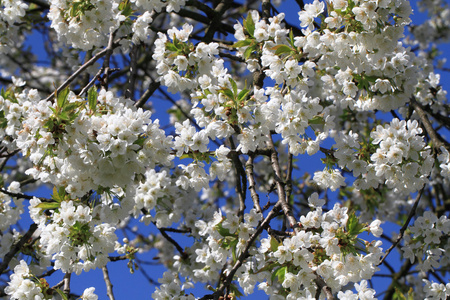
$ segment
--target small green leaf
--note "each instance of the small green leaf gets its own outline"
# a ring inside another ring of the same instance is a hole
[[[347,230],[349,234],[355,236],[365,231],[365,225],[359,223],[359,219],[355,214],[354,212],[350,214],[347,223]]]
[[[58,192],[58,190],[55,186],[53,189],[52,199],[58,202],[60,202],[64,199],[62,198],[61,198]]]
[[[68,300],[68,298],[66,294],[61,290],[59,289],[55,289],[56,292],[61,296],[63,300]]]
[[[173,35],[173,45],[178,49],[176,50],[181,50],[183,47],[182,43],[180,42],[176,36],[177,35]]]
[[[146,141],[146,137],[144,136],[139,136],[137,140],[133,143],[142,147],[145,141]]]
[[[295,42],[294,39],[293,30],[291,29],[289,33],[289,41],[290,43],[293,48],[295,47],[294,42]]]
[[[68,116],[67,112],[62,112],[58,114],[58,118],[65,121],[69,121],[70,119],[69,114]]]
[[[254,35],[255,28],[255,24],[251,15],[252,14],[248,14],[247,18],[244,23],[244,26],[247,31],[249,34],[249,35],[253,37]]]
[[[287,270],[287,267],[285,266],[276,270],[272,275],[272,283],[277,276],[278,280],[279,283],[283,283],[284,281]]]
[[[220,223],[217,225],[216,226],[218,233],[224,237],[228,236],[232,236],[232,234],[230,234],[229,229],[223,227],[222,224],[223,223]]]
[[[247,39],[239,41],[234,44],[233,45],[234,48],[238,48],[248,46],[252,44],[253,40],[251,39]]]
[[[395,300],[407,300],[407,299],[401,291],[397,288],[395,288],[395,291],[393,295],[392,294],[392,299]]]
[[[237,97],[239,102],[240,102],[244,101],[247,96],[250,92],[250,90],[246,89],[242,90],[238,95],[238,97]]]
[[[239,298],[243,296],[243,294],[239,291],[238,287],[234,284],[231,284],[229,287],[230,290],[232,294],[236,295],[235,296]]]
[[[310,125],[313,124],[321,124],[321,125],[325,124],[325,122],[322,116],[314,116],[313,118],[308,121],[308,122]]]
[[[6,128],[8,123],[8,120],[6,118],[2,118],[0,121],[0,128]]]
[[[172,52],[177,52],[178,50],[178,49],[173,43],[167,42],[166,42],[165,46],[167,50],[171,51]]]
[[[278,247],[280,244],[275,238],[271,236],[270,238],[270,242],[271,250],[274,252],[276,252],[278,248]]]
[[[230,89],[226,88],[221,88],[223,89],[219,89],[218,92],[223,94],[231,100],[235,101],[234,100],[234,95],[232,91]]]
[[[56,202],[40,202],[36,207],[41,209],[46,210],[56,209],[60,207],[60,203]]]
[[[96,108],[98,95],[97,91],[97,87],[96,86],[92,86],[88,91],[88,104],[91,111],[95,112]]]
[[[233,99],[236,94],[237,96],[237,85],[235,81],[231,78],[229,78],[229,80],[231,84],[233,92]]]
[[[180,159],[192,158],[192,157],[189,153],[185,153],[181,155]]]
[[[133,12],[129,0],[128,0],[121,2],[119,5],[119,11],[121,11],[123,15],[127,17],[131,15]]]
[[[245,60],[249,59],[251,55],[255,50],[255,46],[249,46],[244,52],[244,58]]]
[[[72,113],[83,104],[79,102],[73,102],[71,103],[66,104],[62,110],[63,112],[67,112]]]
[[[67,100],[68,96],[70,91],[68,87],[58,93],[57,98],[57,106],[60,108],[62,108]]]
[[[372,82],[376,82],[376,78],[377,79],[379,78],[376,76],[369,76],[365,75],[364,78],[369,81]]]
[[[292,49],[286,45],[279,45],[272,47],[271,50],[275,50],[275,55],[279,55],[285,53],[289,53],[294,50]]]

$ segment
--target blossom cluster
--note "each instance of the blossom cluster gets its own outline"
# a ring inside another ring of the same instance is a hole
[[[66,191],[76,196],[82,196],[90,190],[96,190],[100,187],[107,189],[119,186],[124,188],[132,182],[135,175],[145,171],[144,166],[152,167],[157,163],[168,165],[171,159],[170,151],[171,141],[159,127],[158,121],[152,122],[150,118],[151,112],[134,108],[130,103],[115,97],[113,93],[102,90],[98,95],[92,90],[91,104],[67,90],[59,96],[61,100],[52,102],[41,100],[34,89],[9,99],[0,98],[0,105],[7,114],[3,136],[10,136],[23,153],[28,156],[35,166],[26,172],[37,179],[57,185],[66,187]]]
[[[419,10],[422,12],[427,10],[430,15],[433,14],[433,18],[426,19],[428,20],[422,24],[415,26],[411,29],[414,35],[417,44],[418,44],[423,48],[429,48],[430,44],[437,41],[440,42],[444,42],[448,41],[450,37],[449,33],[450,23],[450,8],[449,3],[441,0],[424,0],[422,1],[418,1]]]
[[[52,0],[48,17],[51,22],[51,26],[56,32],[60,41],[79,49],[86,51],[94,48],[108,45],[108,41],[110,34],[117,33],[115,37],[120,37],[132,33],[133,35],[132,41],[136,44],[147,39],[149,34],[149,26],[153,21],[152,16],[154,12],[160,12],[164,7],[167,12],[180,11],[180,6],[184,4],[184,0],[157,1],[143,0],[122,1],[118,0],[107,1],[103,0],[82,0],[78,1],[56,0]],[[124,50],[128,50],[128,41],[123,41]],[[132,16],[136,13],[137,16]]]
[[[79,274],[83,271],[88,271],[92,269],[104,267],[109,260],[108,254],[113,252],[116,246],[117,237],[115,234],[115,228],[108,223],[102,223],[99,217],[99,211],[102,207],[97,205],[95,210],[86,205],[69,200],[70,201],[62,200],[57,210],[50,210],[50,217],[44,217],[41,212],[46,208],[45,204],[37,198],[33,198],[30,202],[30,215],[41,231],[39,245],[41,253],[51,257],[55,262],[54,269],[61,269],[64,273],[71,272]],[[48,222],[49,218],[52,222]]]
[[[323,21],[321,27],[322,33],[312,29],[313,22],[324,10],[324,3],[316,0],[314,3],[305,5],[305,10],[299,13],[300,25],[308,28],[303,31],[304,36],[296,37],[288,36],[288,30],[277,30],[277,24],[283,19],[283,15],[272,18],[270,25],[264,20],[260,20],[257,13],[249,14],[246,26],[235,25],[238,50],[246,59],[250,71],[267,66],[264,73],[279,84],[285,81],[288,85],[309,91],[314,90],[327,98],[344,107],[350,106],[360,110],[372,110],[377,109],[386,111],[400,107],[407,102],[409,97],[414,91],[414,85],[417,83],[412,75],[417,70],[413,63],[414,54],[397,42],[403,35],[404,26],[410,22],[409,17],[411,10],[408,1],[384,1],[378,4],[371,1],[360,1],[348,6],[346,1],[332,1],[329,10],[330,16]],[[262,44],[261,66],[255,65],[259,54],[255,51],[259,46],[254,41]],[[248,27],[250,15],[255,29],[254,33],[247,29],[248,34],[244,34],[244,27]],[[396,20],[394,24],[389,23],[393,15]]]
[[[16,224],[24,210],[23,203],[23,199],[19,199],[14,197],[12,198],[6,194],[0,193],[0,231],[3,232],[7,230],[11,225]],[[10,184],[8,188],[8,192],[14,193],[16,194],[21,192],[20,185],[18,182],[15,181]],[[3,240],[4,236],[0,239]]]
[[[21,0],[5,0],[0,3],[0,53],[3,54],[11,52],[11,48],[12,49],[23,42],[21,35],[19,33],[19,27],[13,25],[20,22],[22,17],[25,15],[25,11],[29,6]]]
[[[351,131],[347,134],[341,134],[336,140],[336,146],[338,149],[333,154],[338,160],[339,166],[353,172],[353,176],[356,178],[355,185],[360,189],[366,189],[370,187],[376,188],[381,184],[385,184],[396,193],[405,195],[417,191],[421,188],[428,182],[427,178],[431,172],[434,160],[429,145],[428,147],[421,135],[422,131],[417,121],[393,119],[390,123],[383,126],[378,125],[375,130],[370,133],[370,145],[367,145],[358,134]]]
[[[382,232],[379,221],[375,221],[369,225],[359,223],[356,216],[347,214],[347,208],[335,205],[333,209],[324,213],[321,207],[325,202],[315,193],[308,199],[313,210],[300,218],[300,230],[281,241],[274,236],[262,239],[260,245],[252,245],[249,249],[250,256],[237,271],[238,283],[246,294],[252,293],[257,283],[259,288],[275,299],[279,298],[294,299],[315,295],[317,287],[316,282],[318,275],[334,292],[351,282],[356,283],[357,291],[361,294],[374,294],[373,290],[366,287],[366,282],[378,268],[376,266],[383,254],[380,242],[367,242],[357,236],[366,230],[379,237]],[[195,281],[208,282],[220,276],[221,270],[226,267],[225,275],[234,264],[226,264],[233,257],[238,257],[245,249],[246,243],[255,232],[259,222],[262,222],[263,215],[253,210],[243,215],[244,223],[234,214],[223,215],[221,211],[215,213],[210,221],[199,220],[195,224],[198,231],[192,233],[204,239],[206,243],[196,243],[188,250],[190,262],[182,261],[176,264],[180,275]],[[154,294],[155,299],[164,299],[159,297],[171,290],[168,284]],[[177,283],[176,294],[170,291],[170,295],[179,295],[182,289]],[[344,294],[349,297],[349,293]]]
[[[276,294],[291,299],[307,298],[316,294],[318,276],[334,291],[338,291],[349,283],[357,283],[363,280],[371,278],[373,273],[378,270],[377,265],[383,254],[380,241],[370,243],[358,237],[359,233],[368,230],[377,236],[381,234],[378,221],[368,225],[359,224],[355,215],[347,215],[347,209],[336,204],[333,209],[323,214],[321,207],[317,207],[306,215],[300,218],[300,230],[291,237],[285,238],[281,243],[273,237],[262,239],[253,260],[248,262],[242,270],[239,281],[244,291],[251,292],[256,281],[262,282],[257,286],[269,295]],[[318,205],[317,195],[312,195],[310,201],[312,206]],[[281,288],[276,288],[275,281],[281,283]],[[361,250],[368,254],[363,254]]]
[[[450,264],[450,258],[449,253],[444,249],[448,249],[450,241],[449,241],[448,237],[450,230],[450,220],[444,215],[439,218],[433,213],[429,211],[425,211],[423,216],[418,217],[410,229],[412,236],[405,244],[402,248],[404,258],[410,259],[411,263],[417,260],[419,263],[417,267],[420,270],[424,272],[438,268],[440,266],[444,266]]]
[[[41,289],[32,278],[28,265],[24,260],[21,260],[19,264],[14,268],[14,273],[11,275],[9,283],[4,292],[12,299],[18,299],[22,300],[29,299],[41,300],[45,299]]]
[[[51,26],[57,33],[60,40],[82,50],[89,50],[95,47],[103,46],[108,44],[108,35],[119,28],[120,24],[126,18],[119,9],[119,4],[122,2],[118,0],[107,1],[103,0],[85,1],[77,1],[75,2],[63,0],[52,0],[48,17],[52,23]]]

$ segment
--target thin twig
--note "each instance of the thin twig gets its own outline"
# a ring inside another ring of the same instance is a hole
[[[435,149],[439,149],[442,146],[446,146],[448,147],[449,145],[441,140],[429,121],[426,113],[422,108],[420,104],[416,101],[414,97],[409,101],[414,109],[417,113],[421,121],[431,140]]]
[[[425,188],[425,185],[418,193],[418,194],[412,207],[407,219],[404,224],[400,230],[400,233],[396,240],[390,247],[386,252],[386,253],[377,266],[382,264],[387,257],[390,253],[399,243],[403,237],[405,232],[408,227],[409,223],[415,214],[417,207],[423,192]]]
[[[130,70],[128,84],[127,88],[125,92],[125,97],[133,100],[134,98],[135,84],[137,72],[137,65],[138,45],[133,45],[130,51]]]
[[[108,89],[109,77],[111,71],[110,66],[110,61],[114,48],[114,40],[115,32],[111,32],[110,35],[107,48],[106,49],[105,58],[103,62],[104,75],[102,84],[105,89]]]
[[[244,169],[237,153],[233,151],[232,159],[236,174],[236,191],[238,196],[239,202],[239,208],[238,215],[240,218],[242,223],[243,219],[243,216],[245,208],[246,188],[246,177]],[[231,146],[232,149],[236,149],[236,148],[233,140],[231,136],[229,139]],[[241,186],[244,185],[244,187]]]
[[[102,266],[103,277],[106,285],[107,293],[108,296],[110,300],[114,300],[115,298],[113,292],[113,284],[112,284],[110,279],[108,270],[106,266],[106,264],[103,268]]]
[[[158,228],[158,229],[164,238],[172,244],[173,244],[184,260],[188,256],[187,254],[181,246],[172,238],[167,234],[165,229],[163,228]],[[157,225],[154,222],[155,226]]]
[[[0,187],[0,192],[8,195],[12,197],[24,199],[30,200],[34,198],[34,196],[32,196],[20,193],[13,193],[8,191],[1,188]],[[53,200],[45,198],[41,197],[35,197],[37,198],[44,202],[50,202]]]
[[[96,81],[103,71],[103,68],[100,68],[100,69],[95,75],[89,82],[86,86],[83,87],[83,88],[78,95],[78,96],[82,97],[80,96],[84,95],[91,86],[94,85],[95,81]]]
[[[316,277],[315,281],[318,287],[316,293],[316,299],[319,299],[321,291],[322,293],[322,290],[325,294],[328,300],[335,300],[335,298],[332,293],[332,291],[330,287],[326,285],[325,281],[318,275],[316,273]]]
[[[109,50],[108,48],[105,48],[94,56],[88,61],[78,68],[62,85],[57,88],[56,93],[60,92],[65,88],[80,74],[90,66],[96,62],[97,60],[106,55]],[[50,101],[55,95],[55,93],[51,93],[45,100],[46,101]]]
[[[225,290],[231,283],[235,274],[246,258],[248,257],[250,248],[253,244],[264,228],[266,228],[272,219],[276,216],[278,211],[280,207],[279,203],[277,203],[267,216],[261,223],[251,237],[250,237],[246,246],[242,253],[239,256],[235,264],[226,277],[224,281],[218,290],[212,295],[212,299],[219,299],[220,296],[222,296]],[[211,295],[207,295],[200,299],[211,299]]]
[[[138,108],[143,107],[144,105],[147,101],[160,86],[160,82],[153,81],[150,85],[148,89],[142,95],[139,100],[135,102],[134,106]],[[183,114],[184,114],[188,115],[182,110],[181,110]]]
[[[2,262],[0,266],[0,273],[1,275],[5,271],[13,257],[17,254],[25,243],[29,241],[31,237],[38,227],[37,223],[32,223],[34,224],[31,224],[28,230],[24,235],[10,250],[4,257]]]
[[[297,221],[293,215],[292,210],[287,201],[286,197],[285,184],[282,179],[283,178],[281,170],[278,159],[278,155],[276,150],[274,144],[271,134],[268,134],[268,142],[269,148],[272,152],[271,156],[271,160],[272,168],[274,172],[277,190],[278,196],[278,200],[281,204],[281,207],[284,213],[290,224],[291,228],[297,233],[299,232]]]
[[[260,206],[260,201],[258,193],[256,191],[256,186],[254,174],[254,155],[249,153],[249,157],[245,165],[246,172],[249,183],[249,188],[254,205],[255,208],[258,213],[262,213],[262,210]]]

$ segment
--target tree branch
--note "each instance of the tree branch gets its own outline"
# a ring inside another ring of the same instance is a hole
[[[114,300],[115,298],[113,292],[113,285],[110,279],[108,270],[106,264],[103,268],[102,266],[103,277],[106,285],[107,293],[108,296],[110,300]]]
[[[399,243],[403,237],[405,232],[408,227],[409,223],[415,214],[417,207],[423,192],[425,188],[425,185],[418,193],[415,200],[407,219],[401,229],[399,235],[396,240],[390,247],[387,251],[385,255],[377,265],[378,266],[382,264],[390,253]]]
[[[267,227],[273,217],[274,218],[277,214],[277,212],[280,208],[279,202],[269,213],[265,219],[261,223],[253,234],[250,238],[243,252],[239,256],[235,264],[226,277],[224,281],[217,291],[212,295],[214,299],[219,299],[219,297],[223,295],[225,289],[229,287],[232,281],[234,276],[237,271],[249,254],[249,250],[252,245],[263,230],[263,229]],[[207,295],[200,299],[212,299],[207,297],[211,295]]]
[[[262,210],[260,206],[260,201],[258,193],[256,191],[256,186],[254,174],[254,153],[250,154],[249,155],[248,159],[245,165],[245,167],[247,178],[249,182],[249,188],[254,205],[255,208],[258,213],[262,213]]]
[[[98,53],[89,60],[86,62],[71,75],[67,78],[65,82],[57,88],[56,93],[60,92],[68,86],[69,86],[72,81],[85,70],[90,66],[92,65],[99,59],[106,55],[111,49],[109,48],[109,44],[108,47],[104,49]],[[50,101],[55,95],[55,93],[51,93],[45,100],[46,101]],[[114,48],[118,46],[118,41],[115,42],[117,43],[113,43],[112,47]]]
[[[70,287],[71,273],[67,273],[64,275],[63,284],[63,291],[65,295],[69,296],[70,294]]]
[[[38,227],[37,223],[32,223],[34,224],[31,224],[28,230],[25,234],[10,250],[4,257],[1,265],[0,266],[0,274],[4,274],[3,273],[7,268],[10,262],[14,256],[18,253],[25,243],[29,241],[31,237]]]
[[[449,144],[448,143],[441,140],[429,121],[426,113],[419,104],[413,96],[410,102],[411,104],[417,113],[419,117],[433,144],[433,148],[438,149],[442,146],[449,148]]]
[[[285,187],[285,184],[282,179],[283,178],[280,166],[279,164],[277,152],[274,145],[272,137],[270,134],[267,134],[269,148],[272,152],[271,156],[271,160],[272,168],[274,172],[278,196],[278,200],[284,213],[290,224],[291,228],[297,233],[299,232],[297,221],[294,216],[291,208],[287,202]]]

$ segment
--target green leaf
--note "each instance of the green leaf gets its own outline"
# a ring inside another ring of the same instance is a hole
[[[7,126],[8,120],[6,118],[2,118],[0,121],[0,128],[6,128]]]
[[[295,47],[294,42],[295,42],[292,28],[289,33],[289,41],[291,45],[293,48]]]
[[[279,55],[285,53],[289,53],[294,50],[293,49],[286,45],[279,45],[272,47],[271,50],[275,50],[275,55]]]
[[[59,289],[55,289],[56,292],[61,296],[63,300],[68,300],[68,298],[66,294],[61,290]]]
[[[350,214],[347,223],[347,230],[349,234],[355,236],[365,231],[365,225],[359,223],[359,218],[357,217],[356,216],[354,212]]]
[[[218,224],[216,226],[218,233],[224,237],[228,236],[232,236],[232,235],[229,231],[229,229],[223,227],[221,222]]]
[[[278,278],[278,282],[281,283],[284,281],[286,273],[287,273],[287,267],[285,266],[278,269],[273,273],[271,278],[273,282],[276,277]]]
[[[68,96],[70,91],[68,87],[58,93],[57,98],[57,106],[60,108],[62,108],[67,100]]]
[[[374,76],[369,76],[366,75],[363,77],[367,80],[371,82],[376,82],[376,80],[380,77]]]
[[[234,48],[238,48],[248,46],[252,44],[253,40],[251,39],[247,39],[239,41],[234,44],[233,45]]]
[[[137,140],[133,143],[142,147],[145,141],[146,141],[146,137],[144,136],[139,136]]]
[[[247,96],[250,92],[250,90],[246,89],[242,90],[238,95],[238,97],[237,97],[239,102],[240,102],[244,101]]]
[[[393,300],[407,300],[407,299],[403,294],[398,288],[395,288],[395,291],[392,297]]]
[[[60,203],[56,202],[40,202],[36,207],[41,209],[46,210],[56,209],[60,207]]]
[[[53,131],[54,125],[54,121],[53,119],[49,119],[49,121],[48,119],[46,123],[45,121],[44,128],[46,128],[50,131]]]
[[[244,52],[244,58],[245,60],[249,59],[251,55],[255,50],[255,46],[249,46]]]
[[[226,88],[221,88],[223,89],[219,89],[218,92],[223,94],[231,100],[235,101],[234,100],[234,95],[232,91],[230,89]]]
[[[55,186],[53,189],[52,199],[58,202],[60,202],[64,199],[62,198],[61,198],[57,188]]]
[[[234,98],[235,98],[234,96],[237,95],[237,85],[235,81],[231,78],[229,78],[229,80],[231,84],[233,92],[233,99]]]
[[[68,116],[67,112],[62,112],[58,114],[58,118],[65,121],[69,121],[70,119],[69,114]]]
[[[57,112],[56,109],[51,106],[49,106],[50,110],[52,110],[52,111],[56,116]]]
[[[244,26],[247,31],[249,34],[249,35],[253,37],[254,35],[255,28],[255,24],[251,15],[252,14],[248,14],[247,18],[244,22]]]
[[[131,7],[131,2],[130,4],[129,0],[125,0],[127,1],[122,1],[119,5],[119,11],[121,11],[123,15],[127,17],[131,15],[133,12],[132,8]]]
[[[314,116],[313,118],[308,121],[309,125],[314,124],[321,124],[321,125],[325,124],[325,122],[322,116]]]
[[[97,90],[97,88],[94,84],[88,91],[88,104],[91,111],[95,112],[96,108],[98,95]]]
[[[280,244],[275,238],[271,236],[270,238],[270,242],[271,250],[274,252],[276,252]]]
[[[173,35],[173,45],[178,49],[176,50],[181,50],[183,47],[182,43],[180,43],[180,42],[176,36],[177,35]]]
[[[72,102],[74,103],[70,103],[66,104],[62,110],[64,112],[68,112],[72,113],[83,104],[79,102]]]
[[[168,50],[172,52],[177,52],[178,50],[178,48],[173,44],[169,42],[166,42],[165,46],[167,50]]]

